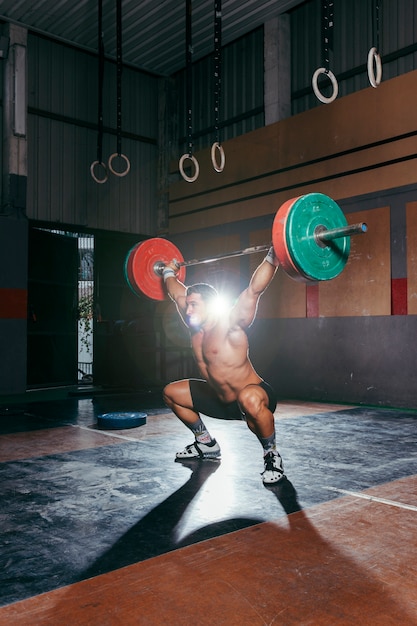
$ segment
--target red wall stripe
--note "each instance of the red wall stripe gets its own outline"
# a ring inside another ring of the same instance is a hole
[[[391,279],[391,315],[407,315],[408,311],[407,300],[407,278],[401,278],[397,279]]]
[[[23,289],[4,288],[0,288],[0,319],[27,319],[27,290]],[[407,315],[407,278],[391,279],[391,309],[392,315]],[[308,285],[306,289],[306,317],[311,318],[319,317],[319,284]]]
[[[0,319],[27,319],[27,290],[23,289],[4,288],[0,288]]]

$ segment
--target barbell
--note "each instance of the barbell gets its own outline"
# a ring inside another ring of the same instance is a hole
[[[367,226],[364,222],[349,225],[341,209],[335,201],[322,193],[310,193],[287,201],[280,207],[275,216],[272,229],[272,243],[276,255],[283,270],[294,280],[306,283],[330,280],[336,277],[343,271],[350,253],[350,236],[367,232]],[[271,244],[259,245],[206,258],[185,261],[179,249],[169,240],[162,238],[152,238],[138,243],[129,252],[125,261],[125,277],[129,286],[136,295],[145,296],[153,300],[165,300],[166,291],[162,277],[162,269],[175,258],[179,265],[178,279],[184,283],[186,275],[186,267],[194,265],[209,263],[228,258],[266,251],[270,248]]]

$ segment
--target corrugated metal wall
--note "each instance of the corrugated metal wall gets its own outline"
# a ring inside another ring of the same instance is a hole
[[[158,78],[124,67],[122,77],[122,151],[130,160],[132,170],[124,177],[117,177],[110,173],[107,183],[97,184],[90,175],[90,164],[97,159],[98,94],[98,61],[95,56],[41,37],[30,35],[28,41],[29,113],[28,136],[28,217],[39,220],[104,229],[154,235],[156,231],[157,200],[158,132]],[[116,65],[106,61],[104,71],[103,100],[103,161],[107,162],[109,156],[117,151],[116,116]]]
[[[337,78],[339,87],[339,97],[352,93],[370,86],[367,71],[367,59],[370,48],[377,47],[382,59],[383,81],[413,70],[417,68],[417,0],[334,0],[334,13],[333,50],[330,54],[330,68]],[[322,50],[322,38],[321,0],[310,0],[291,11],[292,71],[292,113],[296,114],[321,104],[312,91],[311,81],[314,71],[323,65]],[[379,46],[377,42],[377,29],[379,23]],[[379,22],[375,19],[378,12]],[[378,4],[379,12],[375,11]]]
[[[339,98],[370,86],[367,71],[367,61],[370,48],[376,46],[381,55],[384,81],[417,68],[417,0],[334,0],[333,48],[330,52],[329,67],[338,79]],[[221,112],[222,140],[230,139],[260,127],[264,125],[264,53],[263,28],[258,28],[247,36],[223,48],[222,59],[222,93]],[[322,104],[313,93],[312,77],[315,70],[323,66],[322,0],[310,0],[290,11],[291,25],[291,68],[292,114],[296,114]],[[193,64],[192,74],[193,92],[192,102],[194,151],[208,147],[214,141],[214,105],[213,54]],[[176,127],[178,133],[174,145],[178,144],[180,154],[186,151],[187,115],[185,92],[185,71],[175,77],[176,96],[172,116],[178,120]],[[324,76],[318,81],[324,95],[330,96],[329,81]]]
[[[98,185],[90,176],[90,164],[96,159],[98,78],[98,61],[96,56],[30,33],[28,40],[29,112],[28,152],[28,218],[108,230],[156,235],[161,219],[161,200],[166,172],[160,172],[165,163],[158,149],[158,77],[124,67],[122,82],[122,150],[131,160],[131,171],[124,179],[110,175],[108,183]],[[417,68],[417,0],[334,0],[334,48],[330,56],[330,66],[339,83],[339,97],[369,87],[366,65],[369,48],[376,44],[374,14],[377,1],[380,8],[380,50],[383,62],[383,81]],[[222,142],[264,126],[264,32],[261,26],[245,37],[224,47],[222,55],[222,90],[220,120]],[[322,37],[321,0],[310,0],[291,11],[292,114],[322,105],[313,93],[311,81],[314,70],[322,65]],[[214,140],[214,77],[213,54],[193,64],[193,142],[196,151],[209,146]],[[170,95],[164,117],[170,119],[162,143],[176,160],[186,150],[187,118],[185,95],[185,72],[169,80]],[[107,159],[116,149],[116,66],[108,60],[105,64],[103,158]]]
[[[264,125],[264,115],[263,28],[258,28],[247,36],[223,48],[221,62],[222,82],[221,86],[220,115],[221,141],[235,137],[260,127]],[[193,88],[192,105],[193,147],[197,150],[207,147],[215,141],[214,127],[215,123],[214,76],[214,63],[213,54],[193,64],[192,83]],[[184,71],[175,76],[174,88],[179,96],[174,102],[174,108],[172,115],[178,119],[178,141],[179,147],[178,156],[186,152],[187,120],[188,122],[185,93],[186,75]]]

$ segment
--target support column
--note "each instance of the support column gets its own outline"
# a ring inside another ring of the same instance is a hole
[[[288,14],[283,14],[264,23],[264,80],[265,126],[291,116],[291,63],[290,18]]]
[[[4,64],[3,101],[3,163],[0,216],[0,394],[23,393],[26,389],[27,337],[27,304],[28,224],[26,215],[27,165],[27,70],[26,64],[27,40],[27,30],[11,24],[6,24],[3,29],[3,40],[8,40],[8,51],[0,60]]]
[[[27,163],[27,29],[11,24],[5,26],[9,40],[8,58],[4,60],[3,119],[3,178],[2,201],[2,212],[8,215],[23,216],[26,211]]]

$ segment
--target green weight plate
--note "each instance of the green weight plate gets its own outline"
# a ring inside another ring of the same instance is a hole
[[[140,296],[143,294],[137,289],[132,276],[132,256],[130,251],[125,260],[124,267],[124,276],[127,283],[130,288],[135,295]],[[137,243],[135,246],[136,247]]]
[[[317,240],[315,235],[318,231],[346,227],[347,221],[342,211],[335,201],[322,193],[311,193],[300,197],[293,204],[287,219],[285,236],[288,250],[294,264],[301,273],[313,281],[323,281],[333,279],[342,272],[347,262],[350,251],[350,237],[342,237],[323,243]]]

